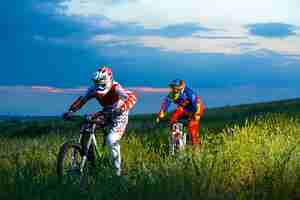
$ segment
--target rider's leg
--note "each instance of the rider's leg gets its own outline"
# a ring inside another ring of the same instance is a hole
[[[128,112],[124,112],[124,113],[114,118],[113,121],[112,127],[109,131],[109,133],[107,137],[106,142],[108,146],[109,150],[109,156],[110,160],[116,169],[116,171],[117,175],[121,175],[121,152],[119,143],[118,143],[122,136],[126,128],[128,121]]]
[[[120,145],[117,141],[116,143],[114,143],[109,146],[110,148],[110,159],[114,166],[116,170],[116,174],[120,176],[121,174],[121,156]]]
[[[192,145],[197,145],[198,143],[198,133],[199,121],[194,119],[189,119],[187,127],[188,130],[188,134],[190,135]]]
[[[192,141],[192,145],[195,145],[199,143],[199,140],[201,145],[201,139],[197,139],[199,138],[199,132],[198,134],[200,119],[202,116],[204,112],[204,108],[203,104],[200,99],[201,98],[197,96],[196,99],[196,111],[190,115],[188,125],[188,131],[191,137]]]

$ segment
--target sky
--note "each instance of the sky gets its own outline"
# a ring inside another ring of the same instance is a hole
[[[300,69],[300,2],[296,0],[277,1],[273,0],[255,0],[249,1],[237,0],[211,1],[197,0],[165,0],[161,1],[145,0],[31,0],[21,1],[14,0],[3,2],[0,15],[1,37],[0,110],[0,115],[61,115],[78,95],[82,95],[89,86],[92,73],[101,65],[107,65],[113,69],[114,80],[137,93],[138,102],[132,112],[137,113],[157,112],[161,100],[166,95],[168,82],[176,78],[181,78],[200,95],[207,107],[214,107],[300,97],[299,73]],[[90,102],[82,112],[88,112],[99,108],[95,102]]]

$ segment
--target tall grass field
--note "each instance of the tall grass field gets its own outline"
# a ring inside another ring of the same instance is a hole
[[[199,148],[188,148],[176,156],[168,155],[168,130],[165,124],[155,124],[154,115],[135,115],[130,118],[128,128],[121,141],[123,176],[115,176],[113,171],[100,163],[90,174],[91,178],[89,184],[83,189],[77,184],[58,184],[56,173],[56,159],[59,148],[64,142],[78,137],[79,122],[64,122],[58,118],[26,120],[12,119],[0,122],[0,200],[19,200],[88,199],[116,199],[161,200],[170,199],[174,200],[203,199],[300,199],[300,99],[293,100],[210,109],[207,110],[201,122],[200,135],[202,142]],[[102,141],[102,133],[97,131],[97,140]]]

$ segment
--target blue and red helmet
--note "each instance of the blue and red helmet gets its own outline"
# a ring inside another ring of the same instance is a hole
[[[180,79],[176,79],[172,80],[169,84],[171,90],[168,96],[172,99],[175,100],[177,100],[179,98],[180,94],[184,89],[185,85],[184,81]]]

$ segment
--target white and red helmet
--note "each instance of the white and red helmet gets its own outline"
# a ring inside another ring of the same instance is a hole
[[[101,66],[94,74],[92,78],[92,80],[96,88],[98,93],[100,93],[104,95],[111,89],[113,82],[112,74],[112,70],[109,68],[105,66]]]

